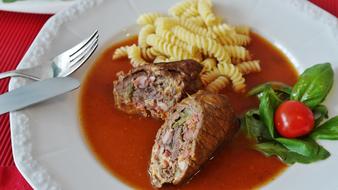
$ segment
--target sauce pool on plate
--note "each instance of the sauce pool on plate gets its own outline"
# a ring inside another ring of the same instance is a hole
[[[116,73],[120,71],[128,72],[131,67],[128,59],[112,60],[112,54],[116,48],[125,45],[136,43],[138,38],[134,37],[112,46],[107,49],[90,69],[81,88],[79,107],[80,118],[83,134],[89,146],[97,158],[111,173],[122,181],[133,187],[140,189],[152,189],[147,171],[152,148],[157,130],[161,125],[163,121],[126,114],[119,111],[114,107],[113,88],[113,82],[116,78]],[[221,147],[212,159],[206,163],[196,175],[188,183],[177,186],[167,186],[162,189],[206,189],[247,189],[256,188],[265,184],[277,177],[287,166],[274,157],[267,157],[252,149],[253,143],[240,133],[231,142]],[[260,59],[262,71],[258,73],[250,74],[246,76],[247,89],[268,81],[279,81],[292,85],[296,82],[298,75],[291,63],[278,49],[257,34],[251,33],[252,40],[248,48],[254,59]],[[234,92],[229,88],[223,91],[228,97],[238,116],[248,110],[258,106],[258,100],[254,97],[248,97]]]

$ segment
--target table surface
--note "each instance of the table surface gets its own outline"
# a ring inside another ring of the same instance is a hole
[[[41,28],[51,15],[15,13],[13,12],[0,11],[0,72],[2,72],[15,69],[18,64],[40,30]],[[0,115],[0,190],[7,189],[25,190],[32,189],[17,170],[13,159],[11,146],[9,122],[9,114]],[[311,0],[311,2],[334,15],[338,18],[338,0]],[[9,79],[0,80],[0,94],[7,92],[8,88]]]

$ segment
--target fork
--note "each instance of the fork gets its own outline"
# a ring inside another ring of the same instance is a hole
[[[58,77],[64,77],[69,75],[75,71],[79,68],[86,62],[96,49],[98,45],[98,31],[96,30],[92,35],[78,44],[55,57],[51,60],[48,63],[25,69],[19,69],[0,73],[0,79],[11,77],[21,77],[28,78],[34,80],[41,80],[49,78]]]

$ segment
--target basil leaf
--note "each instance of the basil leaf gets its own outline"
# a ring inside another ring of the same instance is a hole
[[[250,139],[254,139],[257,142],[264,142],[272,139],[267,128],[264,124],[260,119],[259,110],[253,109],[255,110],[249,110],[241,119],[241,128]]]
[[[263,122],[267,127],[271,137],[273,138],[275,137],[274,122],[274,113],[276,109],[282,102],[276,94],[272,88],[267,88],[260,94],[259,98],[260,100],[259,111],[260,115]]]
[[[255,148],[257,150],[267,156],[276,156],[280,158],[283,162],[289,164],[293,164],[297,162],[304,163],[311,163],[311,162],[307,157],[300,155],[296,153],[291,152],[283,146],[276,142],[268,142],[266,143],[261,143],[256,145]]]
[[[271,81],[257,86],[252,89],[248,92],[248,96],[250,96],[257,95],[265,90],[265,89],[270,88],[271,88],[276,91],[284,93],[290,95],[292,90],[292,88],[288,85],[284,83],[275,81]]]
[[[8,3],[15,2],[18,0],[3,0],[4,3]]]
[[[308,156],[310,157],[316,154],[317,153],[320,146],[315,141],[310,139],[308,140],[293,139],[283,138],[276,138],[275,140],[280,143],[289,150],[293,152],[297,153],[304,156]]]
[[[315,107],[312,111],[314,115],[315,123],[315,127],[317,127],[323,120],[328,118],[328,111],[326,107],[327,106],[321,105],[319,105]]]
[[[320,146],[316,155],[311,157],[302,155],[291,151],[279,143],[275,141],[271,142],[269,142],[257,144],[255,147],[255,149],[263,153],[264,155],[269,156],[277,156],[284,162],[288,164],[293,164],[297,162],[300,163],[311,163],[316,161],[325,159],[330,156],[330,153],[322,147]]]
[[[338,116],[335,116],[327,121],[323,124],[315,129],[311,134],[310,136],[314,139],[318,139],[333,140],[338,140]]]
[[[302,102],[311,108],[315,107],[324,101],[327,95],[331,89],[333,84],[333,77],[334,73],[330,63],[326,63],[322,64],[318,64],[311,67],[305,70],[301,75],[298,81],[292,89],[291,98],[293,100],[301,101]]]

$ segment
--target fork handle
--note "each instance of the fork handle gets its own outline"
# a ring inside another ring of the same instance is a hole
[[[22,72],[24,70],[10,70],[12,71],[8,71],[6,72],[0,73],[0,79],[2,79],[10,77],[21,77],[30,79],[34,80],[38,80],[40,79],[36,77],[31,75],[26,74]]]

